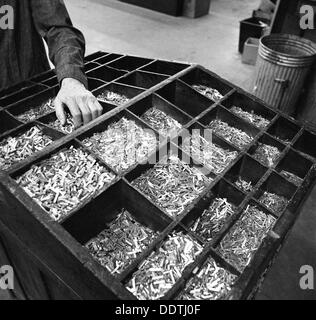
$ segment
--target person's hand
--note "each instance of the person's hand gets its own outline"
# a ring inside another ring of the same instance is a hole
[[[73,118],[75,128],[79,128],[83,123],[84,125],[97,118],[101,115],[103,110],[101,106],[93,94],[85,88],[85,87],[82,83],[75,79],[69,78],[65,78],[62,82],[61,88],[55,100],[55,109],[57,117],[60,121],[63,126],[66,122],[65,106],[68,108]]]

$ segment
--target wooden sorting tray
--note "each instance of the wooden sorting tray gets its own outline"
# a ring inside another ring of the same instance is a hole
[[[204,249],[184,271],[173,287],[164,295],[163,299],[176,299],[190,280],[209,258],[213,258],[218,265],[235,275],[237,279],[225,299],[250,299],[257,290],[262,278],[299,214],[299,209],[308,195],[315,180],[316,166],[316,134],[308,130],[306,126],[267,106],[259,100],[201,66],[98,52],[86,58],[86,63],[93,68],[87,72],[92,92],[97,96],[105,90],[110,90],[130,97],[129,103],[119,106],[103,103],[104,113],[101,117],[68,135],[64,135],[47,127],[48,123],[57,117],[52,113],[34,121],[53,135],[55,143],[5,172],[0,172],[0,236],[20,280],[23,293],[27,298],[68,299],[137,299],[125,286],[133,275],[152,252],[157,251],[175,230],[188,235]],[[52,220],[44,209],[40,206],[15,182],[15,178],[34,165],[72,145],[82,148],[116,176],[113,182],[88,199],[58,223]],[[154,160],[159,158],[163,151],[166,155],[175,154],[181,159],[190,160],[190,166],[196,168],[210,180],[207,186],[178,216],[172,217],[156,203],[132,184],[135,179],[154,166]],[[113,275],[89,254],[84,245],[102,231],[118,214],[124,208],[141,224],[158,233],[156,239],[118,275]],[[106,129],[111,124],[125,117],[143,128],[152,130],[160,143],[148,157],[152,162],[136,163],[124,171],[117,171],[83,144],[84,139]],[[213,144],[236,153],[236,157],[219,174],[206,170],[206,166],[196,163],[195,156],[184,152],[183,135],[198,130],[202,133],[215,118],[249,134],[254,139],[247,147],[240,149],[217,134],[213,134]],[[218,249],[222,242],[238,223],[248,207],[253,205],[276,220],[274,226],[268,234],[244,270],[239,270],[222,256]],[[0,118],[7,117],[0,138],[16,134],[30,125],[18,122],[16,118],[18,111],[33,107],[55,95],[57,87],[53,86],[39,93],[31,87],[27,89],[31,98],[21,94],[22,85],[16,88],[16,95],[10,91],[9,105],[1,111]],[[191,229],[195,222],[216,198],[225,198],[236,207],[235,214],[227,219],[220,230],[209,242]],[[141,116],[153,106],[179,121],[182,128],[171,136],[160,136]],[[276,146],[281,151],[278,160],[270,167],[257,161],[254,154],[260,143]],[[272,192],[289,200],[287,207],[281,212],[275,213],[260,203],[260,198],[265,191]],[[263,129],[259,129],[231,111],[233,105],[265,117],[270,123]],[[216,102],[201,94],[193,88],[194,84],[208,85],[220,91],[224,98]],[[283,170],[292,172],[304,181],[297,187],[280,174]],[[247,192],[234,184],[240,178],[252,182],[253,189]],[[50,79],[52,72],[31,79],[39,82],[35,89],[42,89],[41,83]],[[25,271],[29,276],[25,278]]]

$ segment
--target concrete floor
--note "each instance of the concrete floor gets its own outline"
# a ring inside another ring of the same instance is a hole
[[[183,17],[173,17],[113,0],[65,0],[74,24],[81,29],[87,40],[87,54],[99,50],[138,55],[142,56],[199,63],[223,77],[247,90],[250,89],[251,79],[254,67],[242,64],[238,51],[239,29],[239,21],[251,16],[253,10],[258,8],[260,0],[212,0],[210,14],[200,19],[191,19]]]

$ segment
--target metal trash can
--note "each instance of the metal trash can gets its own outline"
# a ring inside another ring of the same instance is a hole
[[[264,101],[271,106],[280,109],[290,115],[294,113],[296,104],[304,84],[304,82],[316,58],[316,45],[311,41],[293,35],[277,34],[273,34],[260,38],[259,53],[257,61],[254,85],[253,94]]]

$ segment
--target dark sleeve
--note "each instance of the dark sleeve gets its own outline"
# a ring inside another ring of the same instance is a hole
[[[32,13],[36,28],[39,33],[45,40],[48,46],[50,59],[55,65],[59,82],[60,82],[65,78],[73,78],[78,80],[87,87],[87,81],[84,70],[85,40],[83,34],[77,29],[73,27],[72,23],[63,0],[31,0]]]

